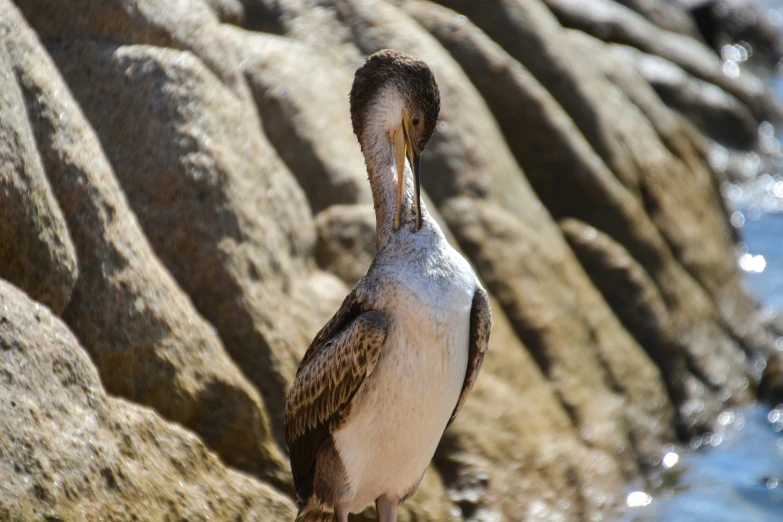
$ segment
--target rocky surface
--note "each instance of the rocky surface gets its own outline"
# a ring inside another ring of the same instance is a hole
[[[61,313],[69,301],[78,272],[75,252],[61,211],[51,193],[27,118],[23,96],[14,76],[8,55],[4,53],[0,61],[0,82],[4,87],[0,93],[0,173],[0,242],[3,246],[0,256],[0,277],[17,284],[32,296]]]
[[[79,277],[63,317],[89,351],[109,392],[154,408],[163,416],[192,428],[227,461],[243,469],[257,471],[284,485],[287,481],[283,457],[272,439],[268,413],[258,394],[227,355],[212,326],[203,319],[158,260],[133,215],[96,136],[51,61],[13,7],[4,4],[2,22],[8,30],[5,45],[27,102],[27,112],[53,192],[65,216],[81,263]]]
[[[293,518],[294,511],[290,500],[244,475],[226,469],[193,434],[163,420],[151,410],[105,395],[98,375],[86,352],[64,323],[51,312],[8,283],[0,282],[0,381],[4,389],[0,399],[0,456],[0,519],[5,520],[198,520],[205,519],[269,521]]]
[[[772,404],[783,405],[783,357],[779,352],[771,356],[768,361],[764,370],[760,384],[759,391],[760,396]]]
[[[401,521],[486,520],[594,520],[613,515],[623,502],[625,484],[642,480],[668,443],[709,429],[721,407],[752,399],[758,359],[772,352],[781,324],[764,319],[738,279],[732,231],[708,155],[713,142],[748,152],[757,146],[756,126],[783,113],[753,75],[728,76],[688,11],[659,0],[439,0],[122,0],[0,1],[0,507],[0,519],[75,519],[293,520],[294,510],[282,436],[282,404],[300,358],[312,337],[373,260],[375,221],[363,159],[351,130],[347,93],[362,57],[388,46],[424,57],[436,74],[443,98],[440,122],[422,161],[425,201],[454,245],[467,255],[492,295],[495,326],[484,370],[461,416],[446,434],[418,493],[401,511]],[[770,360],[760,391],[779,397],[779,360]],[[371,520],[371,510],[354,520]]]

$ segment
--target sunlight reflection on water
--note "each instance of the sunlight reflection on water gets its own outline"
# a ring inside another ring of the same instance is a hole
[[[647,492],[636,491],[629,493],[627,503],[629,507],[625,522],[782,522],[783,516],[783,411],[776,409],[771,411],[779,413],[770,415],[764,405],[723,412],[718,420],[724,429],[698,441],[699,451],[680,454],[669,469],[661,469],[653,477],[651,490]]]

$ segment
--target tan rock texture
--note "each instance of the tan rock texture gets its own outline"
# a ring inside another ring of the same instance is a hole
[[[59,312],[68,304],[77,275],[76,254],[61,211],[53,197],[44,173],[40,156],[36,149],[22,94],[14,76],[9,57],[4,53],[0,58],[0,84],[4,85],[0,93],[0,276],[20,286],[32,296]]]
[[[293,377],[299,357],[328,314],[292,313],[291,296],[309,293],[315,301],[323,285],[333,284],[326,292],[338,303],[345,288],[319,274],[312,274],[307,261],[315,240],[315,230],[305,196],[264,135],[232,47],[220,35],[220,24],[196,1],[192,10],[177,20],[163,4],[149,4],[131,14],[135,23],[146,26],[145,17],[153,17],[178,36],[185,26],[190,32],[205,31],[204,41],[182,36],[184,50],[155,45],[159,40],[130,34],[126,46],[98,39],[105,27],[86,28],[87,33],[77,38],[67,28],[61,32],[42,23],[50,42],[47,47],[100,139],[133,211],[156,253],[199,310],[216,328],[227,350],[262,394],[272,416],[278,439],[282,440],[282,411],[285,393]],[[215,58],[216,47],[201,48],[210,37],[224,43],[226,59]],[[37,3],[21,4],[33,22],[44,17]]]
[[[285,461],[272,437],[268,414],[260,396],[226,354],[213,327],[202,318],[153,253],[126,200],[96,136],[52,62],[14,8],[3,1],[1,24],[9,31],[4,43],[25,98],[34,138],[53,191],[63,209],[81,264],[71,301],[61,315],[91,354],[108,392],[154,408],[163,416],[193,429],[228,462],[240,468],[265,475],[279,484],[288,483]]]
[[[706,154],[712,139],[751,150],[759,120],[781,114],[768,92],[746,76],[734,82],[720,72],[720,59],[700,41],[684,11],[653,0],[498,0],[106,0],[0,0],[0,520],[293,520],[295,513],[282,433],[283,400],[308,342],[373,260],[375,219],[364,163],[350,124],[348,99],[353,73],[366,55],[388,46],[415,54],[429,62],[441,87],[441,121],[421,161],[426,203],[450,240],[471,262],[491,294],[495,326],[483,372],[460,417],[447,432],[416,496],[402,507],[400,522],[597,520],[618,514],[626,487],[658,463],[665,444],[709,430],[722,406],[752,400],[761,359],[774,351],[783,321],[763,314],[741,285],[733,252],[736,239]],[[780,395],[779,358],[770,360],[760,389],[770,398]],[[372,508],[351,520],[374,520]]]
[[[774,405],[778,405],[783,404],[783,355],[780,353],[775,353],[768,360],[761,379],[759,393],[762,398]]]
[[[78,340],[55,315],[6,282],[0,282],[0,381],[3,387],[0,403],[0,519],[5,520],[204,520],[208,519],[261,521],[293,519],[294,510],[290,500],[240,473],[226,469],[193,434],[163,420],[151,410],[105,395],[97,372]]]

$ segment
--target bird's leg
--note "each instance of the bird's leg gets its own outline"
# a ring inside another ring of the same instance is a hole
[[[335,510],[335,516],[336,522],[348,522],[348,513],[349,511],[347,506],[337,506]]]
[[[397,522],[397,514],[399,502],[399,498],[395,496],[383,495],[376,500],[377,522]]]

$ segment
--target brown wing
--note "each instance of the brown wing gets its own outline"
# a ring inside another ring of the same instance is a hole
[[[473,297],[470,320],[469,347],[469,358],[465,378],[460,396],[447,427],[454,421],[462,408],[475,382],[481,368],[488,346],[492,324],[492,317],[488,294],[484,289],[479,287]]]
[[[285,433],[295,485],[300,501],[306,503],[312,493],[316,457],[319,449],[326,439],[350,417],[351,401],[367,376],[371,374],[377,362],[386,337],[388,323],[386,314],[368,309],[367,303],[362,301],[356,288],[344,301],[340,309],[317,335],[306,352],[286,401]]]

